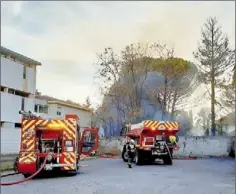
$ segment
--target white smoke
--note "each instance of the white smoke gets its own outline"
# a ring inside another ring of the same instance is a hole
[[[99,137],[104,137],[105,135],[105,131],[103,127],[101,126],[103,125],[100,125],[99,130]]]

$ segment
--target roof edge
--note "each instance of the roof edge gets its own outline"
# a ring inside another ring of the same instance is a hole
[[[68,103],[55,100],[50,100],[49,99],[48,104],[58,104],[73,108],[86,111],[89,112],[94,112],[90,109],[81,107],[77,105]]]
[[[42,63],[30,58],[25,56],[21,54],[6,48],[2,46],[1,47],[1,54],[8,54],[16,58],[17,58],[23,62],[32,64],[38,66],[42,66]]]

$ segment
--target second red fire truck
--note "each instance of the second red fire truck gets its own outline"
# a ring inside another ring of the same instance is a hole
[[[176,143],[178,140],[177,134],[180,129],[178,122],[170,121],[161,121],[145,120],[140,123],[127,125],[123,128],[121,133],[126,136],[126,141],[122,151],[122,157],[125,162],[129,161],[128,160],[128,156],[126,148],[126,143],[127,145],[132,137],[136,142],[136,151],[135,155],[133,159],[138,166],[147,162],[153,162],[157,159],[162,159],[164,163],[168,165],[172,165],[172,155],[174,150],[178,150],[179,148]]]

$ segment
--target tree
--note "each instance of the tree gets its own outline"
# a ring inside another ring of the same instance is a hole
[[[96,111],[92,113],[91,124],[92,127],[99,126],[105,122],[107,121],[111,121],[113,120],[111,116],[109,114],[109,106],[108,108],[107,104],[102,103],[101,105],[97,107]]]
[[[218,24],[218,20],[214,17],[210,17],[206,22],[203,27],[201,33],[202,39],[201,37],[201,42],[198,46],[197,50],[194,54],[194,56],[199,62],[198,67],[200,71],[200,76],[204,84],[210,83],[211,87],[211,126],[212,132],[215,136],[216,125],[215,120],[215,106],[216,102],[215,95],[215,89],[222,81],[221,79],[225,72],[225,70],[229,68],[232,52],[229,46],[229,41],[227,36],[223,34],[221,28]]]
[[[85,104],[86,108],[90,108],[91,107],[91,103],[89,95],[86,99],[86,106]]]
[[[108,104],[110,102],[115,105],[115,106],[120,113],[121,111],[126,120],[133,120],[134,116],[140,113],[142,92],[141,93],[148,71],[148,67],[150,59],[149,54],[149,46],[145,44],[138,43],[129,45],[124,48],[119,55],[114,53],[113,48],[106,48],[104,52],[98,55],[98,61],[96,64],[98,68],[98,72],[101,79],[104,84],[101,88],[100,92],[104,95],[104,99]],[[121,118],[117,118],[117,120],[122,120]]]
[[[196,83],[195,75],[197,71],[194,65],[187,61],[181,58],[174,57],[174,48],[166,44],[153,43],[152,47],[156,54],[156,58],[152,59],[150,70],[154,72],[160,73],[163,77],[163,83],[155,88],[151,89],[150,94],[150,98],[154,102],[156,102],[160,104],[162,108],[162,120],[166,112],[170,112],[173,118],[175,113],[175,109],[177,104],[181,102],[184,98],[188,96],[189,93],[192,89]]]
[[[150,54],[151,56],[150,48],[149,44],[144,44],[138,43],[136,44],[132,44],[128,46],[127,46],[123,49],[121,53],[122,63],[123,64],[122,69],[122,73],[123,77],[127,80],[126,84],[130,87],[129,103],[134,112],[138,111],[141,107],[142,90],[146,79],[148,74],[148,69],[151,61]]]
[[[236,51],[232,52],[232,64],[233,64],[231,69],[229,77],[231,77],[230,83],[228,84],[223,84],[221,85],[222,93],[222,102],[223,106],[227,107],[230,111],[235,111],[236,109],[236,99],[235,95],[236,85],[236,73],[235,56],[235,52]]]
[[[121,65],[119,57],[115,54],[112,48],[108,47],[109,48],[105,48],[103,52],[97,55],[98,59],[97,63],[95,63],[96,69],[97,67],[97,71],[99,78],[100,80],[101,78],[102,86],[100,87],[100,91],[102,95],[105,95],[109,90],[109,89],[113,84],[118,82],[119,81]]]

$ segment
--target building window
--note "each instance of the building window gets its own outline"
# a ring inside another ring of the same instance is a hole
[[[58,111],[57,109],[57,115],[60,116],[61,116],[61,107],[57,107]]]
[[[43,111],[45,114],[48,114],[48,106],[44,106]]]
[[[4,87],[1,87],[1,92],[4,92]]]
[[[46,104],[45,106],[41,105],[35,105],[35,109],[34,107],[35,111],[35,112],[42,113],[43,113],[47,114],[48,112],[48,107]]]
[[[25,108],[25,100],[26,99],[22,98],[21,106],[21,110],[24,110]]]
[[[14,89],[10,89],[9,87],[8,92],[8,93],[12,94],[16,94],[15,93]]]
[[[34,112],[37,112],[38,110],[38,105],[35,105],[34,108]]]
[[[11,56],[10,55],[10,59],[14,61],[16,61],[16,58]]]
[[[19,96],[28,98],[29,96],[29,94],[25,92],[15,90],[14,93],[14,94]]]
[[[24,64],[23,71],[23,79],[26,79],[26,66]]]
[[[6,122],[1,121],[1,127],[4,127],[4,123]]]
[[[15,123],[15,128],[21,128],[21,123]]]

